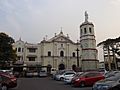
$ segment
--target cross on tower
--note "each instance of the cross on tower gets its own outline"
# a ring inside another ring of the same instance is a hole
[[[86,10],[85,13],[85,22],[88,22],[88,14]]]

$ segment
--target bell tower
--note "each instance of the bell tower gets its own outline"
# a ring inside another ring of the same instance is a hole
[[[88,21],[88,14],[85,10],[85,20],[80,26],[80,40],[82,52],[81,56],[82,64],[82,70],[84,71],[93,70],[97,70],[98,68],[98,52],[96,48],[96,43],[94,29],[94,24]]]

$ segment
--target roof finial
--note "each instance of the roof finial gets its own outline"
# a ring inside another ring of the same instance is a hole
[[[62,26],[61,28],[61,30],[60,34],[63,34],[62,30]]]
[[[67,38],[69,38],[69,35],[67,33]]]
[[[85,22],[88,22],[88,14],[86,10],[85,13]]]
[[[55,32],[55,36],[56,38],[56,34]]]
[[[21,37],[20,36],[19,41],[21,41]]]

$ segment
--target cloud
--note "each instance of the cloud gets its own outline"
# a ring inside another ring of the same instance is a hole
[[[120,0],[111,0],[110,3],[115,6],[119,6],[120,4]]]

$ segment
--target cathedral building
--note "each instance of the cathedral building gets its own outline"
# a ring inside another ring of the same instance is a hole
[[[16,49],[17,53],[18,61],[22,61],[25,66],[36,66],[40,65],[41,66],[45,66],[53,68],[55,68],[58,70],[69,69],[73,69],[73,67],[78,67],[82,70],[84,71],[89,70],[94,70],[98,69],[98,53],[96,47],[96,43],[94,31],[94,27],[93,23],[89,22],[88,19],[88,15],[86,11],[85,13],[85,20],[80,26],[80,40],[76,42],[73,42],[70,38],[68,34],[66,35],[64,35],[63,31],[62,33],[62,29],[59,34],[55,34],[52,38],[48,39],[43,39],[40,43],[36,44],[33,44],[25,42],[20,39],[19,40],[15,42],[14,47]]]

